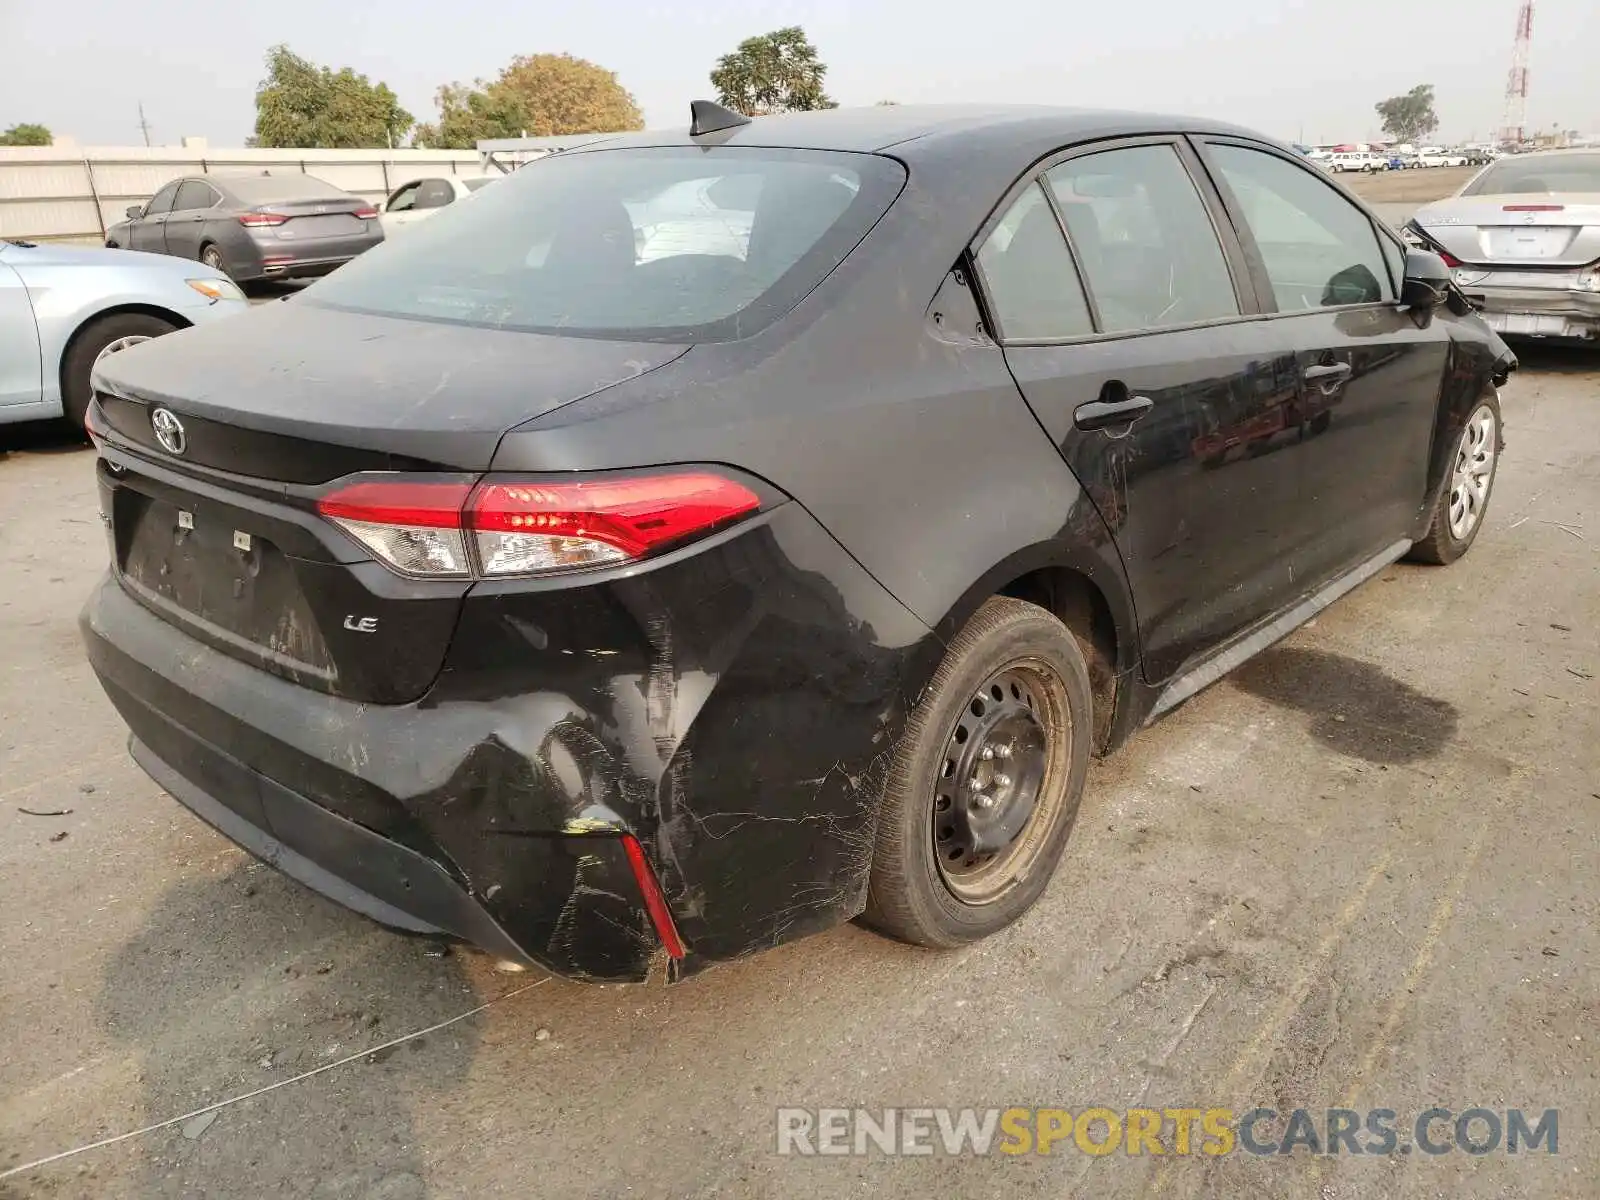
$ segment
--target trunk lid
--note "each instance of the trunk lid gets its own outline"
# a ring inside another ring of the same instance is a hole
[[[1509,193],[1455,198],[1421,209],[1414,220],[1441,247],[1464,263],[1569,268],[1583,266],[1600,259],[1600,196],[1588,193],[1568,194]]]
[[[188,443],[180,462],[282,483],[320,483],[360,469],[486,469],[504,431],[608,387],[667,365],[688,351],[683,345],[561,337],[345,312],[315,305],[309,294],[262,306],[237,318],[181,332],[106,358],[94,379],[108,422],[118,434],[165,457],[149,422],[154,407],[168,407],[184,424]]]
[[[293,200],[260,204],[250,208],[249,213],[285,218],[281,223],[255,227],[250,230],[257,239],[296,242],[357,236],[367,232],[378,224],[373,205],[357,197],[351,196]],[[374,214],[366,218],[355,215],[364,211]]]
[[[470,580],[402,578],[314,509],[330,481],[360,470],[424,472],[431,478],[469,478],[486,469],[505,429],[675,360],[687,348],[501,332],[341,313],[294,301],[215,325],[173,335],[108,358],[95,378],[100,408],[102,510],[109,520],[114,570],[125,590],[157,615],[221,652],[313,689],[370,703],[402,703],[418,699],[438,675]],[[151,420],[156,408],[168,409],[182,426],[181,454],[159,444]]]

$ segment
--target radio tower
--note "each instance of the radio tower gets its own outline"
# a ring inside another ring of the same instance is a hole
[[[1514,145],[1521,145],[1525,130],[1532,26],[1535,0],[1521,0],[1519,11],[1511,65],[1507,82],[1502,134],[1503,140]]]

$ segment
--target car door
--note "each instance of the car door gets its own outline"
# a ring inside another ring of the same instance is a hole
[[[140,217],[132,221],[130,229],[130,249],[159,253],[165,253],[165,226],[182,181],[173,181],[159,190],[146,205]]]
[[[168,254],[198,260],[207,222],[213,208],[220,200],[220,195],[204,180],[193,179],[182,182],[165,223],[165,249]]]
[[[42,396],[42,375],[40,343],[33,306],[27,289],[18,273],[5,263],[0,261],[0,406],[38,403]]]
[[[1430,447],[1449,344],[1447,325],[1403,310],[1397,300],[1404,263],[1403,244],[1330,182],[1273,148],[1240,140],[1200,139],[1200,150],[1238,230],[1264,307],[1275,314],[1261,323],[1275,352],[1295,355],[1301,397],[1292,421],[1303,446],[1298,454],[1303,504],[1304,567],[1313,583],[1336,576],[1403,540],[1423,501]]]
[[[1252,318],[1257,302],[1241,253],[1190,148],[1181,138],[1156,138],[1080,148],[1052,161],[1021,189],[979,244],[975,260],[1010,369],[1038,419],[1098,506],[1117,545],[1134,596],[1147,681],[1161,683],[1286,603],[1295,591],[1294,519],[1299,493],[1293,456],[1275,452],[1297,393],[1293,353],[1270,347]]]
[[[386,236],[407,224],[411,223],[414,218],[414,211],[422,181],[416,180],[401,186],[393,192],[383,206],[380,222]]]

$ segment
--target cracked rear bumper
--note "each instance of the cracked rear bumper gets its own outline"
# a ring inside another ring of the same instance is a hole
[[[86,604],[80,623],[91,666],[133,733],[135,758],[177,799],[252,853],[345,905],[397,928],[450,934],[574,979],[643,980],[664,952],[624,849],[623,836],[637,837],[687,953],[668,964],[673,979],[852,918],[864,903],[879,794],[905,714],[942,651],[937,638],[886,592],[798,505],[788,504],[762,524],[682,558],[586,585],[580,605],[558,588],[481,587],[465,602],[443,672],[422,700],[402,705],[366,704],[310,691],[215,651],[162,620],[108,577]]]
[[[1503,335],[1569,338],[1591,338],[1600,336],[1600,292],[1579,288],[1552,288],[1489,286],[1461,288],[1493,330]]]

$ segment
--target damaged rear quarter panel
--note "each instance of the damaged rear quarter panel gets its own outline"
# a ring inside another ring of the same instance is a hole
[[[586,843],[617,846],[616,833],[635,833],[653,864],[688,952],[675,977],[846,921],[864,906],[878,800],[910,702],[906,681],[925,677],[940,650],[936,637],[864,572],[800,507],[788,503],[756,525],[678,559],[574,592],[483,586],[468,599],[445,671],[423,706],[454,714],[456,762],[440,785],[405,802],[492,914],[532,956],[568,974],[587,973],[584,961],[600,955],[607,978],[632,954],[627,977],[642,975],[660,944],[643,919],[634,880],[607,863],[583,865]],[[534,846],[551,839],[578,850],[551,879],[552,858]],[[619,896],[633,903],[606,912]]]

